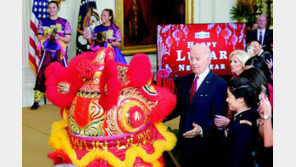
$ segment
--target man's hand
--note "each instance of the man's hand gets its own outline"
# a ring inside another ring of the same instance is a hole
[[[197,124],[193,123],[192,126],[193,124],[193,129],[188,131],[184,133],[183,134],[184,137],[187,138],[191,138],[195,137],[199,135],[201,130],[200,126]]]
[[[214,122],[216,126],[220,128],[224,128],[228,125],[230,121],[227,117],[219,115],[215,115],[218,117],[214,118]]]

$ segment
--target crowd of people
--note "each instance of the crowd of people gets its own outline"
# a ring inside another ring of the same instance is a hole
[[[272,43],[273,39],[272,31],[266,28],[266,17],[263,15],[259,15],[257,23],[252,31],[247,34],[247,45],[246,50],[235,50],[229,54],[229,61],[232,75],[229,81],[226,81],[212,72],[209,68],[211,62],[210,49],[206,46],[201,44],[193,46],[190,51],[190,65],[193,73],[182,78],[177,93],[177,104],[173,112],[167,117],[166,121],[176,118],[177,116],[181,116],[180,120],[178,140],[176,148],[181,150],[180,162],[182,166],[222,166],[245,167],[257,166],[261,167],[272,166],[273,130],[272,117],[273,95],[273,47]],[[67,58],[67,49],[59,48],[54,52],[46,50],[46,46],[53,48],[52,39],[65,44],[70,43],[71,37],[71,28],[70,24],[67,20],[57,16],[59,9],[58,3],[54,1],[48,2],[49,18],[43,19],[39,22],[38,29],[38,39],[43,45],[41,52],[42,60],[39,66],[37,78],[36,78],[34,103],[30,109],[37,109],[42,95],[45,91],[45,82],[44,72],[47,66],[53,62],[57,62],[66,67],[68,63]],[[118,47],[121,45],[121,34],[120,30],[114,23],[114,18],[113,11],[109,9],[104,9],[101,14],[102,25],[95,27],[92,31],[90,36],[83,36],[87,39],[91,39],[99,45],[110,46],[114,48],[116,55],[115,60],[120,63],[127,64]],[[96,46],[91,46],[94,51]]]
[[[234,50],[229,55],[229,61],[232,74],[229,80],[223,79],[211,72],[208,66],[210,63],[210,49],[204,45],[196,45],[191,48],[190,53],[190,65],[193,73],[182,78],[177,93],[177,104],[173,112],[169,115],[165,121],[173,119],[180,115],[180,120],[178,138],[176,149],[180,151],[180,162],[181,166],[205,166],[238,167],[268,167],[273,166],[273,125],[272,121],[273,91],[273,82],[272,31],[265,28],[266,24],[266,16],[260,15],[257,22],[258,28],[253,30],[247,34],[248,46],[245,50]]]
[[[173,119],[180,115],[179,134],[176,149],[181,149],[180,160],[181,166],[191,166],[195,164],[199,166],[244,166],[248,167],[255,166],[272,166],[272,149],[273,145],[272,114],[273,93],[271,74],[266,76],[261,65],[252,59],[261,57],[257,55],[250,58],[249,54],[242,50],[235,50],[230,55],[231,70],[234,75],[228,83],[210,71],[208,66],[210,63],[210,49],[204,45],[196,45],[191,48],[190,55],[190,63],[193,73],[181,79],[177,95],[177,105],[173,112],[169,115],[166,121]],[[261,59],[263,63],[266,63]],[[267,65],[265,64],[267,70]]]

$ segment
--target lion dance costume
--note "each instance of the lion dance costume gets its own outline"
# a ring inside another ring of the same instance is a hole
[[[53,123],[49,143],[56,151],[48,154],[48,157],[54,161],[54,165],[59,164],[73,164],[77,166],[85,166],[89,167],[100,166],[165,166],[162,156],[162,152],[172,150],[176,143],[176,137],[160,122],[174,109],[176,102],[176,98],[174,94],[166,88],[157,86],[152,84],[151,65],[148,56],[143,54],[138,54],[134,55],[130,62],[130,65],[125,65],[114,61],[115,52],[111,47],[106,48],[101,48],[96,52],[85,52],[75,57],[69,64],[67,68],[55,62],[48,66],[45,73],[46,77],[46,92],[50,101],[54,104],[61,108],[61,112],[62,120]]]

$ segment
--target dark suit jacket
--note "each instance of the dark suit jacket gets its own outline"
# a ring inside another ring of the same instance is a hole
[[[227,165],[224,166],[233,167],[250,167],[254,166],[254,160],[252,156],[252,152],[254,149],[255,142],[258,136],[257,135],[256,117],[252,110],[248,110],[237,115],[230,121],[225,130],[225,136],[227,140],[226,144],[225,155],[227,155],[228,156],[224,158],[227,159]]]
[[[263,49],[270,52],[271,51],[271,47],[270,44],[273,43],[273,31],[268,29],[265,29],[265,33],[263,43],[262,45]],[[257,40],[257,33],[258,29],[251,31],[247,34],[246,38],[247,42],[248,43],[249,43],[254,40]]]
[[[178,143],[177,145],[187,151],[184,151],[187,157],[195,157],[194,160],[199,157],[195,155],[205,150],[209,150],[207,145],[211,145],[211,142],[206,142],[211,140],[217,131],[217,129],[214,123],[214,115],[226,115],[227,109],[226,96],[227,98],[227,85],[225,81],[221,78],[210,71],[198,89],[193,97],[191,102],[189,102],[190,91],[193,80],[196,74],[191,74],[186,76],[181,80],[177,95],[177,104],[173,112],[168,117],[168,119],[172,119],[180,115],[181,115],[179,127]],[[192,123],[194,122],[201,126],[203,133],[203,138],[200,135],[192,139],[188,139],[184,138],[182,134],[187,131],[193,129]],[[198,149],[202,147],[202,151]],[[198,145],[200,142],[202,146]]]

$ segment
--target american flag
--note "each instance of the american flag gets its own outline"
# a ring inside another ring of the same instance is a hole
[[[37,29],[39,21],[39,20],[44,18],[49,17],[48,8],[48,0],[34,0],[32,10],[31,18],[30,22],[29,39],[29,63],[31,67],[32,67],[36,74],[38,73],[38,69],[39,59],[37,48],[39,45],[40,44],[37,37]]]
[[[92,32],[93,28],[99,25],[100,20],[99,17],[97,10],[96,4],[96,0],[81,0],[81,2],[78,17],[77,27],[76,46],[76,54],[80,54],[86,51],[90,51],[91,41],[92,40],[86,40],[92,37]],[[87,39],[84,38],[86,37]]]
[[[88,29],[90,28],[86,28],[83,33],[83,34],[87,39],[92,37],[92,34],[90,30]]]

